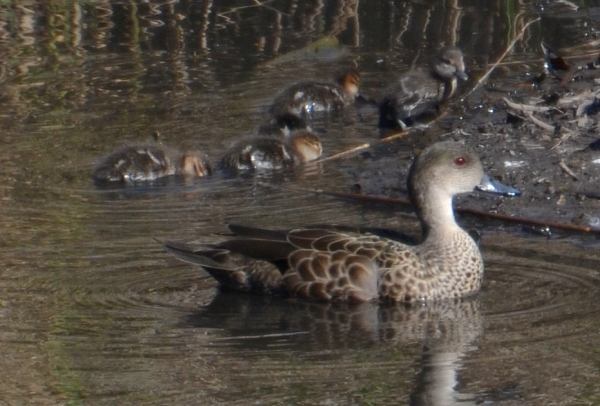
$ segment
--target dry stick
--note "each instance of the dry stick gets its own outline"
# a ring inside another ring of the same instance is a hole
[[[317,162],[324,162],[332,160],[341,158],[361,151],[372,147],[378,145],[397,139],[405,137],[412,133],[422,129],[414,127],[405,130],[393,133],[379,140],[376,140],[372,142],[359,145],[318,160]],[[435,119],[427,123],[428,126],[436,122],[445,116],[446,112],[442,112],[437,115]]]
[[[564,172],[572,178],[577,181],[579,180],[578,176],[569,168],[568,167],[563,160],[560,160],[558,165],[563,171]]]
[[[516,43],[522,38],[527,28],[532,24],[540,20],[540,17],[529,22],[524,26],[519,34],[509,45],[505,51],[500,57],[488,70],[478,81],[474,87],[463,97],[463,100],[469,96],[484,82],[485,82],[490,75],[499,65],[504,59],[512,49]]]
[[[475,209],[465,208],[457,208],[456,211],[460,213],[465,213],[487,218],[499,220],[507,222],[520,223],[533,226],[547,227],[574,232],[600,234],[600,228],[595,228],[587,226],[580,226],[571,224],[527,218],[517,217],[509,215],[497,213],[492,213]],[[265,184],[265,186],[287,190],[346,199],[362,202],[381,204],[412,206],[408,200],[377,196],[362,195],[342,192],[327,191],[316,189],[309,189],[292,186],[278,186],[270,184]]]
[[[554,107],[542,106],[530,105],[519,103],[513,102],[506,98],[501,99],[505,102],[508,107],[514,110],[526,112],[534,111],[541,112],[545,112],[551,110],[559,110]]]
[[[556,132],[557,127],[547,123],[542,120],[537,118],[528,110],[521,110],[529,120],[543,129],[548,130],[546,131]],[[561,137],[550,149],[551,150],[556,148],[565,141],[574,135],[575,133],[571,130],[567,128],[563,127],[564,133]],[[508,107],[514,109],[508,100],[504,99]]]
[[[553,132],[556,130],[556,127],[541,120],[533,116],[531,112],[524,112],[527,117],[527,118],[540,127],[546,130]]]
[[[543,120],[537,118],[530,112],[533,110],[527,107],[535,107],[511,102],[505,98],[503,100],[507,105],[510,108],[517,111],[522,111],[529,120],[543,129],[549,131],[554,132],[558,129],[556,127],[543,121]],[[552,150],[556,148],[565,141],[574,135],[575,133],[569,129],[563,127],[564,133],[561,137],[549,150]]]
[[[368,143],[365,143],[351,148],[329,156],[321,159],[317,162],[323,162],[341,158],[361,151],[370,148],[375,145],[382,143],[391,141],[395,139],[401,138],[406,136],[410,133],[412,129],[408,129],[408,130],[397,132],[390,135],[380,140]]]
[[[531,113],[531,109],[526,107],[535,107],[514,103],[509,101],[508,99],[504,98],[503,100],[507,105],[511,109],[523,112],[527,118],[535,124],[544,129],[548,131],[555,132],[557,128],[554,126],[545,122],[542,120],[537,118]],[[574,135],[575,133],[567,128],[563,127],[564,133],[562,137],[549,149],[552,150],[556,148],[565,141]]]

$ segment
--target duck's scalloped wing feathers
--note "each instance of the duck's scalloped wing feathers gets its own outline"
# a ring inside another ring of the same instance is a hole
[[[414,238],[402,232],[396,230],[376,227],[365,227],[342,225],[332,224],[334,225],[326,224],[313,224],[306,226],[306,228],[327,230],[340,232],[357,235],[372,234],[376,236],[388,239],[408,245],[415,245],[419,242]]]
[[[343,251],[337,251],[333,253],[301,249],[294,252],[289,258],[290,270],[284,275],[283,282],[291,295],[328,301],[335,300],[360,302],[372,300],[378,298],[377,283],[377,266],[368,258]]]
[[[319,243],[318,241],[325,239],[337,239],[341,235],[335,231],[320,229],[298,229],[296,230],[292,230],[287,233],[287,238],[290,243],[298,248],[305,249],[316,249],[326,251],[327,249],[326,243]]]

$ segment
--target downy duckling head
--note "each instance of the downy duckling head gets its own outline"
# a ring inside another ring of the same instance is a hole
[[[322,153],[322,145],[317,135],[309,131],[297,131],[290,134],[287,142],[300,158],[303,163],[314,161],[320,157]]]
[[[354,69],[348,69],[340,71],[337,75],[336,81],[345,91],[347,94],[353,98],[357,96],[359,91],[360,79],[360,75],[358,71]]]
[[[210,175],[213,171],[211,165],[203,159],[201,158],[199,154],[190,153],[186,153],[182,156],[179,169],[181,174],[185,176],[190,176],[201,177]]]
[[[433,69],[436,74],[445,81],[450,81],[457,78],[463,81],[469,79],[465,71],[465,65],[462,51],[456,47],[445,47],[438,52],[434,60]]]

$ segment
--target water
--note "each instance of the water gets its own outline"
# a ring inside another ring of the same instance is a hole
[[[442,40],[454,41],[466,51],[473,78],[485,71],[485,62],[495,61],[526,22],[542,13],[508,61],[491,79],[497,83],[509,82],[540,61],[539,41],[543,37],[560,47],[589,41],[595,34],[595,8],[582,8],[566,19],[552,2],[532,2],[522,6],[497,2],[430,3],[266,2],[263,6],[233,7],[240,2],[169,3],[67,2],[52,6],[25,0],[2,7],[2,62],[0,182],[0,270],[0,404],[170,404],[277,405],[482,404],[505,405],[596,404],[600,401],[598,331],[600,257],[593,237],[580,235],[547,239],[501,223],[486,223],[481,236],[487,277],[480,296],[459,302],[418,306],[330,305],[217,293],[214,282],[196,267],[175,260],[153,239],[216,242],[229,221],[276,227],[325,222],[400,228],[416,234],[418,226],[409,210],[357,203],[286,190],[287,186],[349,191],[359,182],[364,191],[402,197],[412,142],[384,145],[363,154],[322,164],[315,170],[277,177],[236,179],[219,176],[153,187],[100,190],[89,179],[96,163],[111,150],[126,143],[147,142],[157,132],[164,143],[183,149],[200,149],[213,158],[258,127],[275,92],[299,78],[329,76],[338,66],[356,65],[363,75],[363,92],[377,96],[386,83],[385,76],[431,54]],[[327,155],[376,139],[376,113],[366,108],[359,117],[349,114],[317,122]],[[276,59],[326,35],[336,35],[348,48],[343,51],[329,50],[324,57],[302,54],[292,63]],[[485,98],[480,94],[450,112],[448,122]],[[496,199],[477,195],[472,204],[495,204]],[[480,219],[464,217],[463,223],[479,229]],[[422,144],[435,136],[411,141]]]

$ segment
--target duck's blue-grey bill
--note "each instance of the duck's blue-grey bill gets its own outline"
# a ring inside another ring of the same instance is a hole
[[[482,191],[514,197],[520,195],[520,191],[514,188],[503,184],[492,179],[486,174],[477,188]]]
[[[468,80],[468,76],[464,71],[458,70],[455,74],[459,79],[464,81]]]

